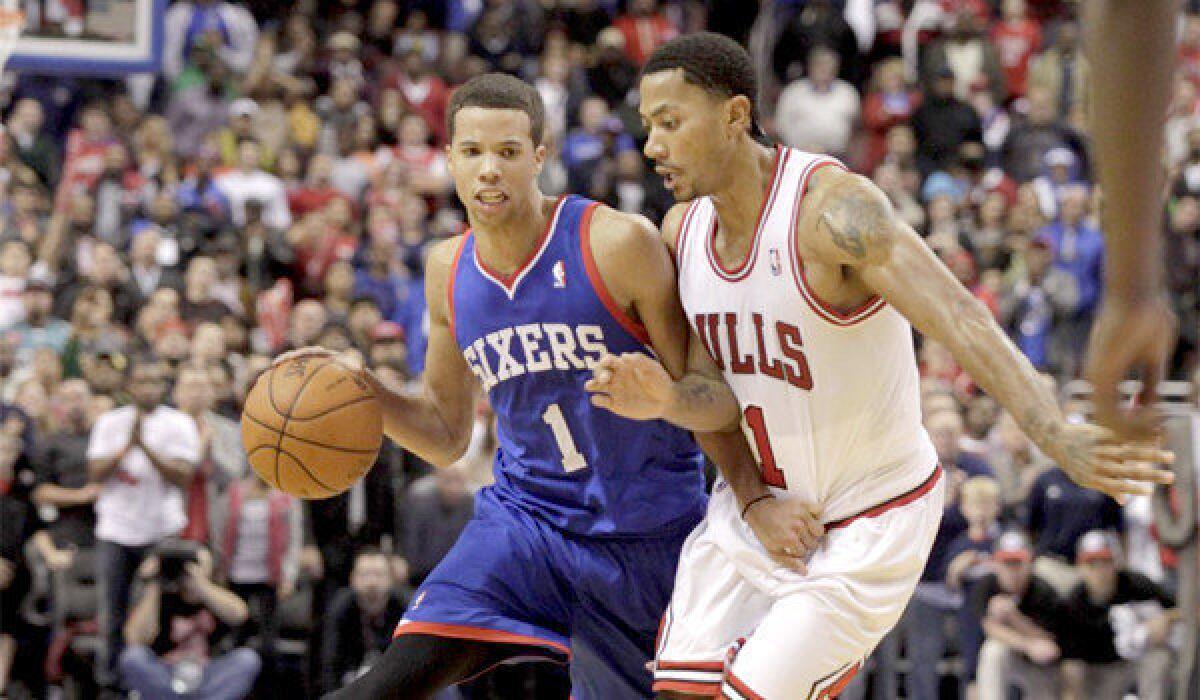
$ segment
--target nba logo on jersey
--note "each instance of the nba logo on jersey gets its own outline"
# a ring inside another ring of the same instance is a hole
[[[772,248],[770,251],[770,267],[772,275],[777,277],[782,274],[782,270],[778,248]]]
[[[566,287],[566,275],[564,262],[561,259],[554,264],[552,271],[554,288],[558,289],[562,289]]]

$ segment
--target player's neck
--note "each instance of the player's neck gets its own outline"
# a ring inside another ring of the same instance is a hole
[[[494,224],[470,222],[475,239],[477,252],[481,260],[491,269],[505,275],[511,274],[527,262],[540,242],[554,214],[558,199],[538,193],[531,200],[527,210],[516,212],[503,223]]]
[[[776,166],[777,150],[751,140],[748,147],[738,149],[737,154],[724,165],[726,186],[712,195],[719,223],[719,234],[727,241],[751,237],[767,197]]]

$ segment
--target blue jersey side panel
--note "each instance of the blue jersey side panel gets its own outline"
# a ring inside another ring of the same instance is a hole
[[[689,528],[704,509],[702,457],[688,433],[663,421],[635,422],[592,406],[583,385],[591,377],[591,367],[605,353],[650,352],[640,327],[607,305],[589,275],[590,251],[585,257],[584,244],[595,202],[571,195],[561,201],[539,251],[510,281],[488,272],[476,256],[474,235],[468,232],[453,272],[453,332],[465,359],[486,389],[499,423],[493,497],[518,506],[571,533],[594,536],[660,535],[673,524]]]

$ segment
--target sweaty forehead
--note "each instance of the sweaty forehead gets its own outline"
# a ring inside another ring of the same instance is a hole
[[[520,141],[532,141],[532,125],[529,117],[523,110],[502,108],[462,107],[454,116],[454,142],[469,140],[481,143],[498,143],[515,140]]]

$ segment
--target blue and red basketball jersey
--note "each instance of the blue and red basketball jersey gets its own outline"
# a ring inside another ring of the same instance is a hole
[[[688,432],[663,421],[636,422],[592,406],[584,386],[601,356],[631,352],[652,354],[645,330],[611,300],[592,257],[589,227],[597,203],[578,196],[560,198],[553,217],[531,259],[509,278],[490,271],[477,256],[474,234],[466,233],[455,258],[448,298],[451,329],[467,363],[485,387],[498,421],[498,443],[491,497],[519,507],[561,529],[585,536],[630,536],[661,535],[674,524],[689,528],[703,512],[705,501],[701,454]]]

